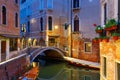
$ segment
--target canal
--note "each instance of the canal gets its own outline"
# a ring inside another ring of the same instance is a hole
[[[68,64],[67,62],[54,60],[38,60],[40,61],[39,64],[39,72],[38,76],[36,80],[100,80],[100,77],[99,70],[97,70],[86,68],[73,66]]]

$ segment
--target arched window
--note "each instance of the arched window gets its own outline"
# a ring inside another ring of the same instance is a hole
[[[15,13],[15,27],[18,27],[18,15],[19,14]]]
[[[74,21],[74,31],[79,31],[79,17],[77,16],[75,16]]]
[[[18,0],[15,0],[15,3],[18,4]]]
[[[30,32],[30,21],[28,21],[27,24],[28,30],[26,31]]]
[[[79,6],[79,0],[73,0],[73,8],[78,8]]]
[[[41,16],[40,21],[40,31],[43,31],[43,18]]]
[[[4,6],[2,6],[2,24],[6,24],[6,7]]]
[[[52,17],[50,17],[52,16],[48,17],[48,29],[51,30],[52,30]]]

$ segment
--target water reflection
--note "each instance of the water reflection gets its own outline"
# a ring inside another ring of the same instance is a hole
[[[41,60],[40,65],[40,69],[38,77],[36,80],[100,80],[100,78],[99,71],[97,70],[88,69],[79,67],[72,66],[66,63],[66,62],[57,61],[53,60],[55,61],[47,60],[48,61]]]

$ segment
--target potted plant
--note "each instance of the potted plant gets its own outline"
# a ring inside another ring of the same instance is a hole
[[[109,42],[109,37],[105,36],[102,37],[103,40],[101,41],[105,42]]]
[[[102,33],[103,29],[99,24],[97,27],[96,25],[96,30],[95,28],[96,33]]]
[[[112,36],[113,40],[118,40],[118,39],[120,35],[120,33],[118,33],[114,32],[113,34],[112,32]]]
[[[103,42],[101,41],[105,42],[109,42],[109,37],[105,36],[101,36],[98,38],[99,42]]]
[[[117,23],[115,19],[112,19],[108,21],[105,26],[105,30],[109,31],[114,30],[118,29],[117,28]]]

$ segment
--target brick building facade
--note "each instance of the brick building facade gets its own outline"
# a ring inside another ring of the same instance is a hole
[[[79,59],[91,61],[95,62],[99,62],[100,58],[99,57],[99,44],[98,42],[96,43],[93,42],[92,39],[98,36],[95,31],[95,27],[93,27],[93,23],[94,24],[100,25],[100,1],[98,0],[73,0],[72,3],[73,3],[72,6],[72,33],[73,31],[72,36],[72,57],[78,58]],[[78,4],[74,3],[77,1]],[[76,22],[79,21],[79,23]],[[77,30],[76,28],[77,26]],[[76,5],[78,6],[75,6]]]
[[[3,60],[9,59],[10,55],[13,55],[9,53],[12,51],[16,51],[19,50],[19,46],[18,45],[20,44],[20,40],[17,38],[20,36],[19,29],[20,31],[19,24],[19,0],[0,0],[0,14],[1,12],[0,17],[0,62]]]

